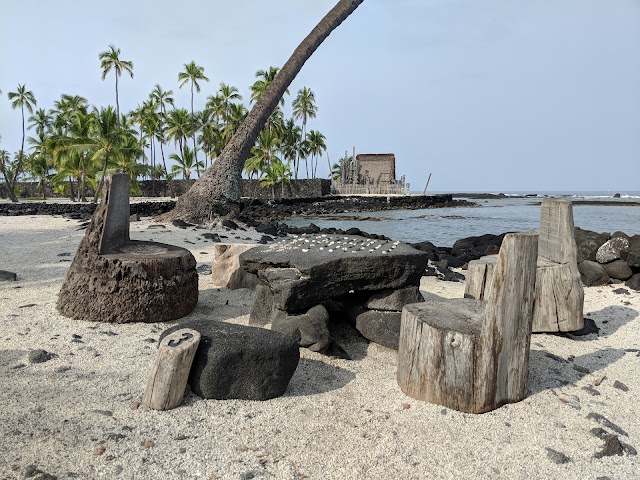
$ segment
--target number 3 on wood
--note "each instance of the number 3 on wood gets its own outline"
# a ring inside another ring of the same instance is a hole
[[[170,347],[175,347],[179,346],[182,342],[190,339],[194,336],[193,335],[189,333],[183,333],[182,336],[177,342],[173,340],[169,340],[168,344],[166,344]]]

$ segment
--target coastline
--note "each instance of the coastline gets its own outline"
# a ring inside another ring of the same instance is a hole
[[[4,380],[1,434],[0,470],[8,478],[22,478],[36,469],[61,478],[174,478],[446,478],[457,477],[526,479],[532,476],[578,479],[599,477],[632,478],[640,468],[639,457],[627,455],[594,459],[605,443],[590,431],[601,426],[588,414],[599,413],[625,431],[619,440],[636,448],[640,446],[640,423],[633,400],[640,388],[639,339],[640,293],[616,294],[611,286],[585,288],[585,313],[602,331],[582,337],[536,334],[532,338],[528,398],[483,415],[464,414],[411,399],[402,394],[395,382],[396,352],[367,342],[344,326],[334,333],[354,360],[335,359],[301,349],[301,361],[285,395],[265,402],[203,400],[189,392],[182,407],[166,412],[152,411],[139,404],[160,333],[172,323],[116,325],[74,321],[63,317],[55,310],[56,297],[70,260],[83,233],[81,221],[58,217],[5,217],[0,224],[1,269],[19,272],[18,282],[0,282],[0,308],[4,342],[0,350],[0,368]],[[251,291],[216,288],[210,276],[200,275],[200,304],[183,320],[206,319],[247,325],[253,295]],[[189,248],[200,264],[212,261],[211,245],[197,228],[151,228],[152,218],[132,223],[132,238],[156,240]],[[465,285],[423,277],[421,290],[452,298],[461,297]],[[231,242],[257,241],[259,234],[215,227],[207,231],[227,236]],[[30,363],[29,351],[43,349],[57,356],[46,363]],[[548,448],[570,457],[569,463],[557,463]]]

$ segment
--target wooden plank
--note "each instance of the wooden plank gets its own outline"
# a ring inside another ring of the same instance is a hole
[[[180,329],[166,336],[161,342],[157,356],[146,386],[143,398],[143,403],[152,409],[161,410],[168,410],[179,406],[182,402],[191,367],[201,336],[199,332],[191,329]]]

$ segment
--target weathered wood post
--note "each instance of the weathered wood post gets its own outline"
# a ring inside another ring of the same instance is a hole
[[[479,300],[484,300],[486,294],[487,286],[491,284],[493,273],[497,260],[497,255],[488,255],[476,260],[469,261],[466,278],[464,297]]]
[[[573,215],[571,202],[565,199],[549,199],[543,199],[541,206],[540,227],[537,268],[536,289],[532,328],[533,332],[575,331],[584,327],[583,311],[584,293],[577,265],[577,250],[575,239]]]
[[[143,403],[152,409],[161,410],[167,410],[177,407],[182,402],[191,367],[201,336],[199,332],[189,329],[180,329],[168,335],[161,341],[156,359],[147,383],[143,398]]]

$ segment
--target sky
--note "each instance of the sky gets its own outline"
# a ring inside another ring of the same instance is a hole
[[[356,153],[395,153],[397,178],[404,175],[414,191],[421,191],[430,173],[429,191],[544,191],[567,190],[640,191],[640,0],[367,0],[323,42],[291,85],[285,113],[290,116],[290,102],[304,85],[315,92],[319,114],[306,125],[325,134],[331,164],[355,147]],[[160,0],[2,0],[0,27],[0,149],[18,152],[21,138],[20,112],[12,109],[6,95],[23,82],[34,94],[39,107],[49,109],[62,93],[84,95],[92,105],[116,104],[112,73],[103,82],[98,55],[111,44],[121,49],[121,59],[133,61],[135,78],[120,77],[120,111],[129,111],[146,99],[156,83],[173,91],[177,107],[189,108],[189,88],[178,89],[178,72],[193,59],[210,79],[195,98],[195,109],[200,109],[222,82],[237,86],[247,105],[256,70],[283,65],[293,50],[330,8],[336,0],[183,0],[179,2]],[[319,163],[318,176],[328,177],[328,165],[325,157]]]

